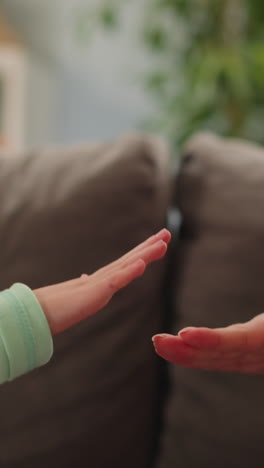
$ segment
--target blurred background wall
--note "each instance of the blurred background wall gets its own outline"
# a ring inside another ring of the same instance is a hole
[[[121,30],[112,35],[99,28],[92,38],[86,37],[81,39],[76,26],[84,8],[92,4],[97,0],[1,0],[1,9],[9,23],[26,45],[28,61],[26,105],[26,146],[54,143],[64,143],[111,138],[121,133],[135,128],[151,110],[152,105],[150,100],[141,89],[136,71],[146,69],[146,55],[142,49],[136,46],[137,21],[142,7],[142,0],[135,0],[127,5],[123,13],[123,24]]]
[[[26,116],[26,144],[66,143],[111,138],[138,127],[147,116],[150,130],[163,134],[177,148],[192,134],[201,130],[209,130],[225,136],[241,137],[264,143],[263,121],[264,115],[264,13],[263,0],[216,0],[212,1],[184,0],[66,0],[1,0],[0,10],[25,44],[29,63],[28,72]]]

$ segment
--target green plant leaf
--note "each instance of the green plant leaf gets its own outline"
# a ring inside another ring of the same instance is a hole
[[[148,53],[155,56],[155,64],[148,76],[143,78],[143,84],[148,93],[152,95],[157,107],[157,118],[150,120],[153,128],[165,135],[177,146],[196,130],[209,129],[224,135],[232,135],[250,138],[257,141],[264,141],[262,126],[264,111],[264,15],[263,0],[243,0],[235,2],[231,0],[149,0],[142,5],[142,21],[140,27],[143,32],[141,37],[142,43]],[[109,0],[100,11],[99,23],[107,28],[112,29],[118,25],[119,12],[124,4],[121,0]]]
[[[157,26],[152,26],[154,27],[147,28],[144,32],[144,36],[145,44],[152,50],[156,52],[161,52],[165,50],[168,45],[168,38],[166,32],[161,27]]]
[[[99,10],[99,20],[105,28],[109,29],[113,29],[117,27],[118,23],[118,12],[114,6],[108,5],[110,6],[105,5],[104,7]]]

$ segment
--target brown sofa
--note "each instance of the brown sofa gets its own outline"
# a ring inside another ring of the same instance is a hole
[[[220,326],[247,320],[264,309],[264,150],[251,144],[204,134],[195,136],[185,147],[176,174],[168,146],[158,138],[145,135],[130,135],[110,143],[36,151],[26,155],[0,157],[0,289],[4,288],[16,281],[24,282],[33,288],[71,278],[85,272],[89,273],[112,260],[168,223],[173,232],[173,239],[166,259],[151,266],[143,277],[118,294],[105,310],[83,323],[55,338],[55,355],[48,365],[0,388],[0,468],[84,467],[101,468],[162,468],[263,467],[264,453],[264,377],[195,371],[168,365],[155,355],[151,341],[152,334],[163,331],[175,332],[184,325]]]

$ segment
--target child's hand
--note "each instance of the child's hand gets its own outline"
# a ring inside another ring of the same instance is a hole
[[[191,368],[210,370],[228,371],[252,374],[264,374],[264,313],[245,323],[232,325],[225,328],[212,329],[206,328],[197,328],[189,327],[184,329],[179,332],[178,336],[166,335],[156,335],[153,340],[156,351],[160,356],[176,364]]]
[[[86,318],[94,314],[106,305],[117,291],[126,286],[135,279],[143,274],[147,265],[152,262],[162,258],[165,254],[167,249],[167,245],[171,237],[170,233],[165,229],[144,242],[122,257],[109,265],[100,269],[93,274],[89,276],[85,274],[80,277],[69,281],[35,290],[34,292],[42,307],[46,315],[52,334],[57,334]]]

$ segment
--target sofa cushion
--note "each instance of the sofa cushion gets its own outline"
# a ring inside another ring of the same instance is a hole
[[[220,327],[239,322],[245,322],[264,310],[264,152],[262,148],[246,142],[219,138],[209,134],[194,136],[184,149],[175,197],[181,209],[183,220],[179,247],[180,255],[175,262],[174,280],[175,332],[186,326],[199,326]],[[191,370],[171,364],[171,388],[166,408],[161,451],[157,467],[206,468],[263,467],[264,453],[263,437],[264,431],[264,376],[252,376]]]
[[[156,434],[158,374],[158,362],[152,349],[151,336],[160,329],[162,318],[161,289],[164,261],[152,265],[143,277],[118,294],[102,312],[55,338],[55,354],[50,364],[0,388],[0,467],[89,467],[96,468],[114,467],[145,468],[149,463]],[[155,138],[137,135],[130,135],[112,143],[91,145],[66,149],[52,149],[39,151],[20,157],[0,157],[0,287],[5,288],[18,280],[34,288],[73,278],[85,272],[90,273],[119,256],[164,226],[167,206],[168,149],[164,143]]]

